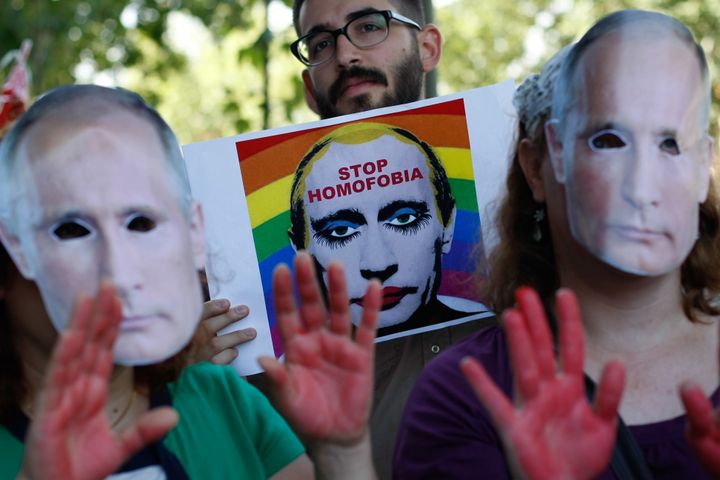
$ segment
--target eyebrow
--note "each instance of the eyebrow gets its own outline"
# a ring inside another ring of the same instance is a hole
[[[401,200],[395,200],[384,206],[379,210],[378,217],[378,221],[384,221],[388,219],[401,208],[411,208],[420,213],[428,213],[428,207],[427,203],[423,201]]]
[[[578,138],[586,137],[599,131],[606,130],[616,130],[621,131],[625,129],[622,126],[616,122],[611,121],[607,121],[595,122],[592,121],[587,123],[584,129],[578,134]]]
[[[82,220],[89,223],[93,223],[92,216],[82,210],[76,208],[72,208],[65,211],[50,209],[44,209],[40,224],[43,228],[50,225],[69,221]],[[125,208],[114,216],[120,219],[125,218],[135,213],[139,213],[145,215],[152,215],[156,217],[163,218],[164,212],[156,207],[146,204],[135,204]]]
[[[605,122],[589,123],[583,131],[579,133],[578,139],[579,138],[587,137],[596,132],[604,130],[615,130],[621,132],[627,132],[629,129],[616,122],[610,121],[603,121]],[[680,134],[679,129],[668,127],[664,127],[651,133],[659,137],[669,137],[678,138]],[[632,135],[631,130],[629,135]]]
[[[664,137],[671,137],[678,138],[680,133],[678,129],[668,128],[663,128],[657,132],[657,136]]]
[[[365,217],[356,209],[342,209],[318,219],[310,219],[311,225],[314,231],[322,231],[331,223],[340,220],[344,220],[352,222],[358,225],[363,225],[367,223]]]
[[[345,21],[348,22],[367,14],[380,12],[381,10],[375,8],[369,7],[363,9],[354,11],[349,13],[345,16]],[[328,31],[333,31],[337,29],[331,28],[329,24],[325,23],[321,24],[315,25],[306,32],[303,36],[305,36],[316,33]]]
[[[34,227],[41,229],[49,228],[54,225],[67,222],[72,222],[76,220],[81,220],[85,222],[91,223],[91,222],[87,215],[79,210],[72,209],[67,211],[49,210],[41,207],[43,211],[38,223]]]

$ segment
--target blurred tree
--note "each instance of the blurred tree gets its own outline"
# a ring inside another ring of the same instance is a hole
[[[0,52],[16,48],[24,38],[31,38],[35,45],[30,61],[36,91],[43,91],[55,85],[75,81],[75,68],[81,61],[93,66],[97,70],[111,70],[135,65],[141,61],[144,53],[138,46],[137,37],[141,36],[159,46],[163,45],[169,14],[182,9],[200,19],[216,37],[220,38],[236,28],[245,28],[248,22],[245,12],[256,0],[97,0],[89,1],[67,0],[5,0],[0,5]],[[182,68],[183,56],[171,50],[167,50],[155,62],[155,70],[147,74],[163,75]],[[135,37],[127,35],[131,31],[138,33]]]
[[[25,37],[35,41],[29,64],[34,75],[32,91],[36,94],[56,85],[76,81],[91,81],[115,84],[136,90],[159,109],[177,131],[183,143],[224,135],[316,119],[304,104],[299,64],[288,54],[288,45],[296,37],[291,25],[272,27],[274,17],[291,5],[292,0],[3,0],[0,4],[0,54],[19,47]],[[713,78],[717,79],[720,51],[715,32],[720,30],[720,0],[609,0],[601,3],[588,0],[483,0],[422,0],[431,19],[440,26],[444,36],[444,51],[437,78],[437,93],[445,94],[513,78],[519,81],[536,69],[557,49],[576,38],[600,16],[618,8],[644,8],[664,11],[686,23],[695,33],[708,54]],[[714,81],[714,102],[720,98],[720,82]],[[433,95],[434,79],[430,80],[427,93]],[[717,114],[713,112],[713,130],[717,132]]]
[[[275,59],[289,62],[290,57],[281,53],[274,44],[287,45],[292,39],[282,33],[276,42],[268,26],[270,0],[52,0],[6,0],[0,3],[0,54],[18,48],[24,38],[32,38],[34,46],[29,63],[33,74],[32,89],[35,94],[64,83],[89,81],[122,86],[136,90],[161,111],[173,126],[179,124],[178,134],[183,142],[194,141],[219,132],[226,134],[290,122],[303,99],[298,67],[292,74],[281,64],[278,69],[285,77],[281,79],[273,78]],[[213,57],[224,66],[223,70],[208,67],[207,57]],[[174,25],[194,27],[190,32],[171,32]],[[270,99],[270,92],[279,86],[280,93],[277,99]],[[193,59],[187,54],[188,45],[199,52]],[[205,89],[197,89],[197,77],[202,77]],[[201,105],[203,109],[188,111],[188,105]],[[227,78],[236,78],[236,85],[228,85]],[[231,44],[235,49],[230,60],[228,48]],[[281,116],[272,113],[276,103]],[[181,41],[173,43],[171,34]],[[177,22],[178,16],[184,17],[185,21]],[[237,79],[239,72],[243,73],[242,79]]]
[[[602,2],[587,0],[520,0],[513,2],[502,0],[485,0],[480,4],[473,0],[455,0],[440,8],[436,8],[436,22],[444,33],[444,51],[440,68],[438,89],[440,94],[463,90],[512,78],[519,82],[529,74],[540,69],[546,60],[561,47],[577,39],[600,17],[618,9],[635,8],[654,10],[670,14],[686,24],[693,32],[706,51],[713,79],[713,135],[719,130],[717,108],[720,91],[719,73],[720,47],[716,39],[720,26],[720,2],[716,0],[610,0]]]

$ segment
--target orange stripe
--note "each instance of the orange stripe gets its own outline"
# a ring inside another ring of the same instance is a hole
[[[328,127],[312,130],[300,136],[295,132],[275,137],[277,143],[241,160],[244,187],[247,195],[278,179],[293,173],[301,158],[297,152],[307,152],[314,143],[334,129],[338,128],[338,124]],[[457,115],[392,115],[368,119],[368,121],[391,124],[408,130],[433,146],[444,147],[469,148],[469,142],[465,117]],[[258,150],[250,144],[246,150],[241,143],[237,146],[238,152]],[[267,144],[268,139],[258,139]]]

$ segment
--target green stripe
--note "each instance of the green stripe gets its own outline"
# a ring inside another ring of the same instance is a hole
[[[288,229],[290,225],[290,212],[286,211],[253,229],[253,233],[257,255],[260,262],[261,262],[274,253],[289,244],[288,233]]]
[[[458,179],[450,178],[449,181],[456,200],[456,205],[459,210],[465,210],[473,212],[478,212],[478,209],[474,181],[470,180]]]

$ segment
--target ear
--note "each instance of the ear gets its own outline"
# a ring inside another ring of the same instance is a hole
[[[447,254],[451,249],[454,232],[455,221],[456,217],[457,209],[458,208],[454,207],[451,214],[446,226],[444,228],[442,236],[442,254]]]
[[[701,159],[699,184],[698,195],[698,203],[703,204],[707,198],[710,186],[710,182],[712,173],[712,164],[714,156],[714,139],[710,136],[706,134],[706,140],[702,143],[704,144],[701,148]]]
[[[553,170],[556,181],[561,184],[565,184],[565,177],[563,155],[563,148],[558,129],[559,121],[556,119],[550,119],[545,124],[545,133],[549,156],[552,163]]]
[[[5,224],[0,223],[0,240],[17,268],[24,278],[28,280],[34,280],[34,276],[27,258],[23,250],[19,237],[8,229]]]
[[[536,150],[529,139],[525,138],[518,144],[518,162],[527,183],[532,193],[534,201],[538,203],[545,203],[546,199],[544,184],[542,173],[542,167],[544,159],[544,155]]]
[[[196,270],[201,270],[205,268],[206,254],[206,246],[204,226],[204,216],[201,204],[194,200],[191,203],[190,233],[191,245]]]
[[[314,86],[310,74],[309,70],[307,68],[302,71],[302,78],[304,86],[304,93],[306,102],[308,106],[315,114],[320,115],[314,91]]]
[[[420,58],[424,72],[427,73],[435,69],[440,61],[442,50],[442,36],[439,29],[434,24],[426,24],[417,35],[418,45]]]

